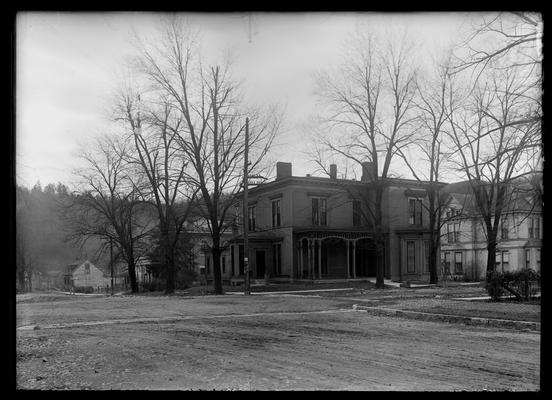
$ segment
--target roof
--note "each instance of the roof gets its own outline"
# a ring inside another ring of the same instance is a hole
[[[307,185],[314,185],[325,186],[332,185],[339,189],[339,185],[356,186],[365,187],[373,183],[370,181],[366,181],[350,179],[335,179],[328,177],[316,177],[308,176],[304,177],[294,176],[288,176],[283,178],[273,180],[273,181],[261,184],[249,189],[248,192],[252,194],[262,191],[276,188],[280,186],[297,184],[302,186]],[[413,179],[395,178],[388,177],[386,181],[388,185],[404,185],[421,187],[431,184],[427,181],[421,181]],[[438,185],[444,186],[447,184],[443,182],[437,182]],[[241,196],[244,191],[237,193],[237,197]]]

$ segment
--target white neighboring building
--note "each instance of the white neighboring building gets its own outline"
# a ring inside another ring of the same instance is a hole
[[[484,279],[486,274],[487,256],[487,247],[485,229],[482,219],[478,215],[474,197],[469,188],[469,182],[451,185],[446,211],[443,217],[446,221],[441,230],[441,261],[444,266],[449,268],[450,274],[460,279],[466,277],[473,280]],[[496,264],[496,270],[500,272],[516,271],[528,268],[540,272],[541,268],[542,224],[542,208],[534,202],[535,196],[528,194],[513,196],[502,216],[497,239]]]

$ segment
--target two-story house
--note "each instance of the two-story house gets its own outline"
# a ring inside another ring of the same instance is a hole
[[[445,188],[449,193],[448,201],[442,217],[445,222],[441,230],[441,261],[443,266],[448,269],[453,276],[466,276],[473,280],[485,279],[487,260],[487,247],[486,232],[482,219],[475,203],[475,199],[468,182],[460,182],[449,185]],[[497,237],[496,268],[498,272],[515,271],[527,268],[540,271],[540,257],[542,242],[542,210],[531,190],[523,191],[518,190],[521,184],[515,183],[509,190],[510,194],[507,198],[507,203],[502,214]]]
[[[376,277],[376,259],[371,209],[374,192],[367,162],[363,167],[363,174],[361,180],[337,179],[337,165],[330,165],[330,177],[293,176],[291,163],[278,162],[275,181],[262,184],[249,190],[246,221],[248,225],[248,260],[252,278],[262,279],[267,275],[271,277],[290,280],[305,279],[347,279]],[[400,179],[389,179],[383,197],[384,242],[385,246],[384,256],[385,276],[395,281],[426,279],[429,275],[429,246],[428,217],[425,207],[427,200],[424,184],[414,180]],[[234,277],[244,277],[244,257],[243,234],[240,229],[228,243],[230,251],[230,274]],[[242,203],[236,205],[236,217],[242,222]]]

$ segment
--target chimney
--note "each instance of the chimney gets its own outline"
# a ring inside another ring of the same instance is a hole
[[[335,164],[330,164],[330,174],[329,172],[330,179],[337,179],[337,165]]]
[[[374,163],[372,162],[362,162],[362,172],[361,181],[364,182],[368,182],[373,180],[373,175],[372,177],[374,167]]]
[[[287,177],[291,177],[292,175],[292,163],[284,162],[277,162],[276,166],[277,172],[276,179],[281,179]]]

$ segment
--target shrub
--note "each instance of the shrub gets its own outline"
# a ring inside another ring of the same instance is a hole
[[[486,285],[486,289],[492,300],[496,301],[506,293],[504,287],[507,286],[516,291],[523,297],[527,299],[534,294],[540,287],[541,278],[539,273],[530,269],[526,269],[518,271],[501,273],[494,271],[487,274]]]
[[[87,294],[94,293],[94,288],[91,286],[83,286],[81,287],[75,287],[74,290],[75,293],[83,293]]]

